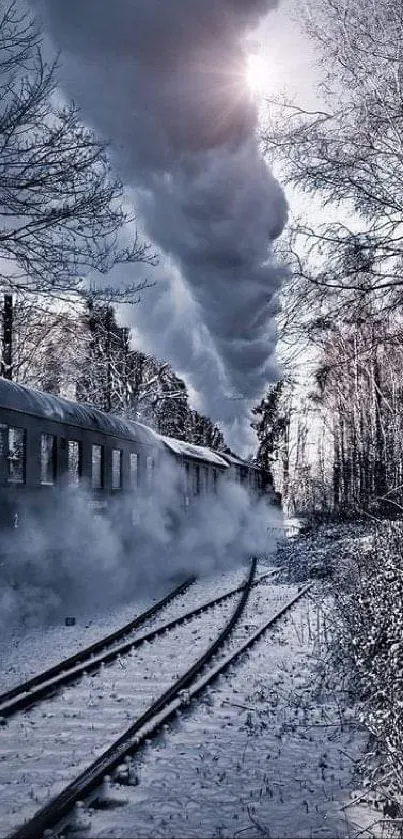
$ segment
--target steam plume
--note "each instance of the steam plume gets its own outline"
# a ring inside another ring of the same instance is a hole
[[[244,79],[246,40],[277,0],[116,0],[30,0],[40,9],[56,46],[62,50],[63,80],[67,92],[76,98],[88,120],[111,141],[121,177],[132,191],[146,232],[163,254],[157,287],[131,315],[144,348],[170,360],[199,394],[201,407],[226,426],[236,421],[239,444],[247,426],[248,410],[275,375],[275,297],[283,272],[270,258],[270,245],[281,232],[287,216],[284,195],[262,158],[256,134],[258,114]]]
[[[81,615],[94,614],[124,601],[158,591],[157,587],[193,575],[212,574],[242,565],[251,555],[270,555],[276,550],[276,538],[269,529],[281,523],[281,511],[262,500],[256,504],[241,486],[222,481],[217,495],[200,496],[185,512],[181,507],[180,474],[174,464],[167,460],[160,467],[159,479],[152,493],[141,492],[116,499],[107,516],[100,516],[92,509],[91,496],[84,489],[72,488],[55,492],[44,508],[25,509],[19,527],[8,534],[4,533],[0,546],[0,629],[3,633],[20,622],[42,626],[48,622],[59,622],[66,614]],[[138,520],[134,531],[132,525],[133,510]]]

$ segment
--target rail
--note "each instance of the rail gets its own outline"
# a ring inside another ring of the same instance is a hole
[[[125,756],[138,747],[140,739],[137,735],[145,725],[154,719],[187,688],[228,637],[244,609],[251,589],[256,569],[257,559],[252,559],[250,571],[241,596],[229,620],[214,642],[199,659],[138,718],[133,725],[98,758],[58,795],[13,834],[11,839],[39,839],[45,831],[54,828],[73,808],[78,801],[90,795],[101,783],[104,777],[115,770]]]
[[[0,718],[7,719],[15,713],[28,708],[52,694],[58,689],[72,683],[85,674],[93,673],[103,665],[109,664],[118,658],[163,634],[234,596],[245,588],[245,583],[213,599],[208,601],[137,638],[125,642],[107,652],[101,652],[96,658],[94,653],[110,647],[112,641],[129,633],[145,621],[147,617],[152,617],[164,606],[185,590],[195,580],[191,579],[176,589],[151,609],[121,629],[67,659],[0,696]],[[261,576],[254,584],[256,585],[273,575],[275,570]]]

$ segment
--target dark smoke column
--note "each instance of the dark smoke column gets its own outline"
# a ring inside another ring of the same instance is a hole
[[[270,247],[286,221],[286,205],[282,191],[263,161],[256,138],[257,110],[244,81],[245,40],[266,13],[277,4],[274,0],[67,0],[31,0],[40,9],[57,48],[62,50],[64,88],[81,104],[86,118],[111,141],[121,177],[133,191],[134,201],[147,232],[163,254],[158,287],[132,315],[146,347],[169,359],[201,396],[202,407],[227,427],[232,424],[238,446],[248,426],[248,411],[275,374],[275,335],[273,299],[281,282],[281,270],[270,259]]]

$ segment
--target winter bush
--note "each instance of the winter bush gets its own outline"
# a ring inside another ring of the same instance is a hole
[[[338,564],[338,570],[331,587],[333,627],[331,650],[332,657],[338,673],[343,677],[352,698],[360,703],[360,718],[372,734],[377,745],[378,752],[384,754],[392,767],[400,788],[403,780],[403,534],[403,522],[389,522],[379,525],[365,545],[355,545],[355,550],[347,547]]]
[[[325,641],[317,655],[317,696],[330,689],[342,708],[349,706],[349,712],[370,734],[368,752],[355,767],[362,785],[370,786],[376,796],[379,815],[392,819],[393,829],[403,831],[401,796],[403,785],[403,522],[360,522],[321,527],[316,532],[284,543],[276,556],[284,577],[300,582],[313,577],[323,576],[311,591],[317,608],[321,609]],[[318,575],[317,568],[327,569],[327,575]]]

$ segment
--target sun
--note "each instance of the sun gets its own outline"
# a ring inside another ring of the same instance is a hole
[[[261,93],[265,86],[267,73],[267,69],[262,56],[255,53],[250,53],[246,59],[246,81],[251,93],[256,94]]]

